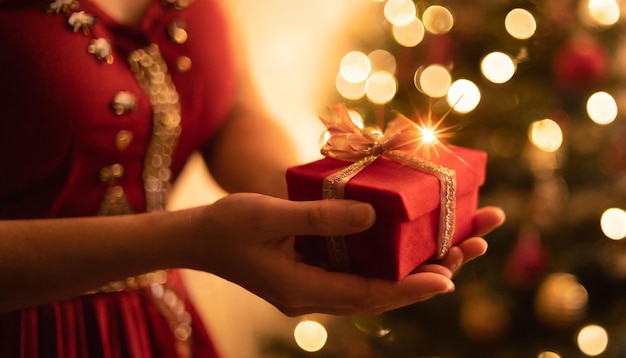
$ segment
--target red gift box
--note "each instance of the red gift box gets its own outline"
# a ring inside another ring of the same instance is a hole
[[[471,235],[474,230],[473,218],[477,208],[479,187],[483,184],[487,157],[485,152],[456,146],[447,146],[432,154],[427,162],[435,166],[450,170],[456,178],[452,202],[444,200],[446,195],[441,178],[429,171],[417,168],[402,158],[424,161],[413,152],[403,152],[394,156],[395,151],[375,155],[358,173],[348,178],[341,197],[371,203],[376,211],[377,217],[374,226],[365,232],[343,237],[328,238],[307,236],[296,237],[295,249],[311,263],[332,269],[345,270],[362,275],[397,280],[401,280],[422,263],[445,252],[441,245],[448,247]],[[290,168],[287,173],[288,192],[291,200],[303,201],[324,199],[327,178],[343,174],[351,163],[327,157],[307,164]],[[442,204],[450,207],[452,216],[446,215],[446,223],[442,222]],[[441,243],[441,235],[446,229],[450,230],[447,243]],[[332,267],[337,265],[350,267]]]

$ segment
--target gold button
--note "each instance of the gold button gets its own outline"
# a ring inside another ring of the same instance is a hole
[[[172,41],[178,44],[182,44],[186,42],[188,38],[188,34],[184,27],[182,23],[175,21],[168,25],[168,33]]]
[[[190,58],[186,56],[181,56],[177,58],[176,63],[177,69],[181,72],[186,72],[190,70],[192,66],[192,62]]]
[[[133,133],[127,130],[120,130],[117,134],[115,140],[116,147],[119,151],[123,151],[128,147],[131,142],[133,138]]]
[[[100,171],[99,175],[101,181],[107,183],[111,183],[117,179],[123,177],[124,173],[124,167],[120,164],[114,164],[109,166],[103,167]]]
[[[118,198],[118,199],[123,197],[124,195],[124,191],[122,187],[120,186],[115,186],[110,189],[110,193],[113,197]]]

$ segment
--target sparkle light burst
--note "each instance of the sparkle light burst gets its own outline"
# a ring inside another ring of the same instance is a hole
[[[418,138],[415,152],[421,152],[425,158],[429,159],[431,156],[431,152],[434,152],[435,156],[440,156],[439,151],[441,150],[449,153],[453,153],[445,144],[442,140],[448,139],[454,136],[454,131],[459,126],[443,126],[444,121],[452,111],[452,108],[438,118],[434,114],[432,110],[432,101],[429,101],[428,111],[424,114],[418,110],[414,110],[414,114],[411,119],[416,125],[419,133],[421,134]],[[464,160],[457,156],[460,160]]]

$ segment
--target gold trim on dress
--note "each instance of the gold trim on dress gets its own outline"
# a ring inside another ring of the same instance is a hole
[[[146,48],[133,51],[130,55],[128,61],[131,69],[140,85],[147,95],[153,111],[153,135],[147,151],[143,174],[147,205],[147,211],[164,210],[171,187],[170,181],[171,175],[170,167],[174,150],[177,144],[181,131],[180,123],[181,119],[179,97],[172,80],[168,72],[166,64],[157,45],[153,44]]]

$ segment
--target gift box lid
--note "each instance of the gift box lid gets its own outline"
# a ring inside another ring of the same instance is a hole
[[[441,202],[439,190],[440,186],[439,179],[435,176],[398,162],[384,155],[350,179],[345,189],[345,198],[368,202],[377,208],[378,219],[390,218],[394,221],[412,221],[438,208]],[[476,189],[484,183],[487,154],[482,151],[456,146],[446,146],[449,150],[439,149],[437,153],[432,153],[427,160],[455,171],[457,184],[457,198]],[[322,183],[323,179],[346,167],[351,163],[329,158],[325,158],[310,163],[289,168],[287,172],[290,200],[318,200],[323,198]],[[425,195],[425,188],[429,188],[432,194]],[[384,208],[384,212],[380,212],[380,208]],[[311,190],[316,187],[320,190]]]

